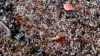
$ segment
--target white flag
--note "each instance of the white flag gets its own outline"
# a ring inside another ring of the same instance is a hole
[[[5,33],[6,31],[7,35],[9,35],[10,37],[11,32],[7,26],[2,22],[0,20],[0,29],[1,27],[4,31]]]

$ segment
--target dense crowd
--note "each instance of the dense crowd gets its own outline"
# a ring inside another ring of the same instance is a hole
[[[0,21],[4,23],[10,30],[11,31],[11,35],[9,37],[0,27],[0,56],[100,56],[100,1],[98,0],[0,0]],[[50,38],[52,38],[56,36],[56,35],[61,32],[64,32],[66,35],[66,41],[57,43],[55,42],[51,42]],[[68,11],[64,10],[63,6],[66,2],[70,3],[75,8],[72,10]]]

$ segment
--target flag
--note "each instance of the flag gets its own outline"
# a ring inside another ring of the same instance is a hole
[[[66,3],[65,5],[64,3],[64,9],[68,11],[73,9],[72,5],[70,3]]]
[[[3,29],[10,37],[11,31],[10,30],[4,23],[0,21],[0,28]]]
[[[61,42],[65,41],[65,35],[62,33],[59,34],[55,37],[51,38],[52,42]]]

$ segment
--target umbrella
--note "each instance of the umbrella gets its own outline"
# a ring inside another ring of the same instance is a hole
[[[64,9],[68,11],[73,9],[72,5],[70,3],[66,3],[65,5],[64,3]]]
[[[0,21],[0,28],[1,28],[10,36],[11,33],[7,26],[4,24],[2,24],[4,23]]]

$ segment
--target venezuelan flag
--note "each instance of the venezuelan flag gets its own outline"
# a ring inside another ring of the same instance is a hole
[[[61,42],[65,41],[65,36],[62,35],[62,36],[57,35],[56,37],[52,38],[51,37],[52,42]]]

